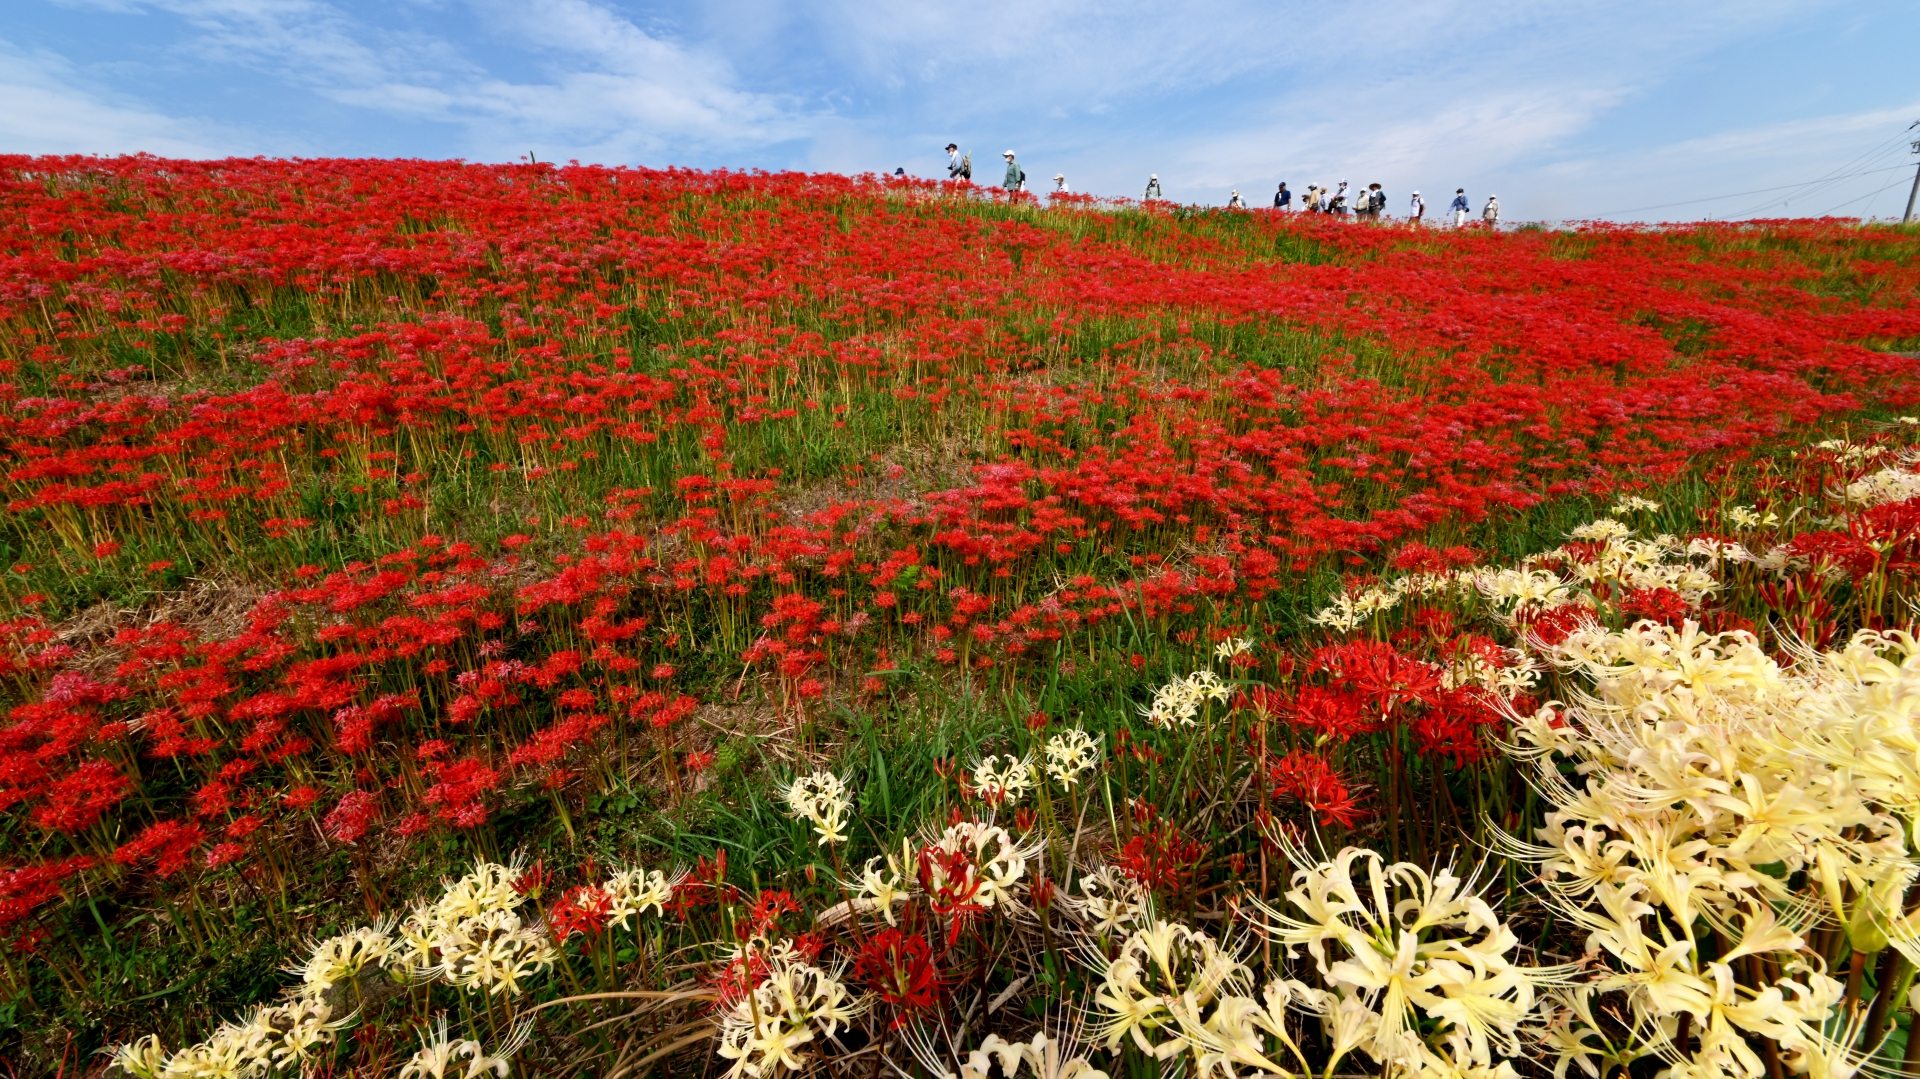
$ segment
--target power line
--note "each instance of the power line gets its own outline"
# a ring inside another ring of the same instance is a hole
[[[1824,217],[1836,210],[1862,200],[1870,198],[1898,186],[1905,181],[1905,177],[1897,177],[1890,183],[1874,191],[1843,202],[1832,207],[1818,215]],[[1904,172],[1905,166],[1903,165],[1898,167]]]
[[[1729,219],[1746,217],[1779,203],[1783,208],[1795,199],[1815,196],[1831,187],[1846,176],[1832,175],[1801,193],[1781,200],[1768,200],[1742,211],[1729,215]],[[1904,132],[1885,141],[1838,168],[1836,173],[1857,165],[1862,165],[1885,158],[1890,153],[1897,153],[1899,144],[1908,136]],[[1920,120],[1905,130],[1910,133],[1914,127],[1920,127]],[[1904,166],[1890,166],[1896,170]]]
[[[1884,168],[1872,169],[1800,183],[1733,193],[1717,196],[1608,212],[1593,215],[1594,219],[1630,213],[1717,201],[1754,194],[1808,187],[1848,178],[1896,169],[1905,170],[1906,164]]]

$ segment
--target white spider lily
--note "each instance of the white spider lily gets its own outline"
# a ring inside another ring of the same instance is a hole
[[[321,999],[337,984],[353,982],[367,967],[383,966],[397,953],[399,946],[392,936],[393,920],[384,920],[374,926],[360,927],[313,944],[305,961],[287,971],[300,977],[302,983],[298,991],[303,996],[313,999]]]
[[[774,960],[764,979],[722,1015],[718,1054],[734,1063],[726,1074],[731,1077],[750,1076],[760,1079],[787,1071],[801,1071],[810,1059],[815,1038],[831,1037],[865,1010],[867,999],[851,995],[833,972],[806,963]]]
[[[852,804],[850,794],[844,781],[827,771],[818,771],[808,776],[800,777],[778,791],[792,817],[808,821],[817,833],[819,846],[847,841],[846,827]]]
[[[602,889],[609,901],[606,924],[623,929],[628,928],[629,920],[651,909],[656,916],[664,915],[664,904],[671,900],[674,888],[688,875],[683,868],[670,876],[659,870],[648,871],[635,868],[617,872],[608,878]]]
[[[1100,758],[1100,739],[1078,728],[1063,731],[1049,739],[1045,746],[1046,770],[1064,791],[1076,786],[1081,775],[1097,766]]]
[[[490,1074],[499,1079],[508,1075],[511,1069],[511,1059],[525,1043],[531,1031],[531,1025],[524,1024],[516,1027],[496,1053],[488,1054],[480,1042],[470,1039],[454,1038],[449,1035],[447,1021],[442,1017],[435,1032],[421,1031],[422,1046],[397,1073],[397,1079],[481,1079]]]
[[[1032,757],[1017,758],[1009,754],[1003,759],[997,755],[990,755],[975,763],[972,769],[972,792],[993,806],[1019,803],[1032,788],[1034,781]]]
[[[1229,660],[1237,656],[1249,653],[1254,648],[1254,643],[1251,639],[1228,637],[1217,645],[1215,649],[1216,659]]]

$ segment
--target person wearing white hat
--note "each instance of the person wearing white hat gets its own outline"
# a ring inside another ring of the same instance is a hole
[[[1330,199],[1327,206],[1327,212],[1344,217],[1348,211],[1347,191],[1348,181],[1340,181],[1336,190]]]
[[[1500,210],[1497,195],[1490,194],[1482,212],[1482,218],[1488,228],[1497,228],[1500,214]]]
[[[1245,209],[1245,204],[1238,190],[1234,189],[1231,193],[1230,200],[1228,206],[1229,209]]]
[[[1143,196],[1143,201],[1155,200],[1164,198],[1157,174],[1151,174]]]
[[[1409,214],[1409,220],[1414,227],[1422,227],[1425,208],[1425,204],[1420,192],[1416,190],[1412,192]]]
[[[1056,185],[1055,190],[1055,194],[1065,194],[1070,193],[1068,185],[1063,174],[1057,173],[1054,179]]]
[[[1007,163],[1004,184],[1004,188],[1010,193],[1022,190],[1026,177],[1023,169],[1017,165],[1014,151],[1008,150],[1002,154]]]

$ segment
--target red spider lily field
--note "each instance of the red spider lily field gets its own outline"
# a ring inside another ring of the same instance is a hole
[[[215,161],[0,157],[0,410],[7,504],[0,578],[0,1055],[15,1076],[891,1076],[966,1079],[1216,1076],[1653,1079],[1919,1076],[1920,847],[1920,230],[1837,220],[1431,231],[1329,218],[1022,196],[872,177],[347,160]]]

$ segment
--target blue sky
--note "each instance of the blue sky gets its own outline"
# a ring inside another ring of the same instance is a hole
[[[1170,198],[1219,205],[1233,188],[1265,201],[1278,181],[1384,183],[1396,213],[1416,186],[1437,210],[1462,185],[1476,204],[1497,192],[1508,218],[1660,219],[1794,214],[1899,215],[1914,171],[1905,128],[1920,117],[1920,4],[1798,0],[1320,3],[1135,0],[894,4],[723,0],[697,5],[602,0],[5,0],[0,27],[0,151],[503,159],[534,153],[542,160],[940,174],[947,140],[973,150],[978,179],[997,176],[1000,150],[1016,149],[1034,187],[1061,171],[1078,192],[1138,196],[1148,172],[1158,172]]]

